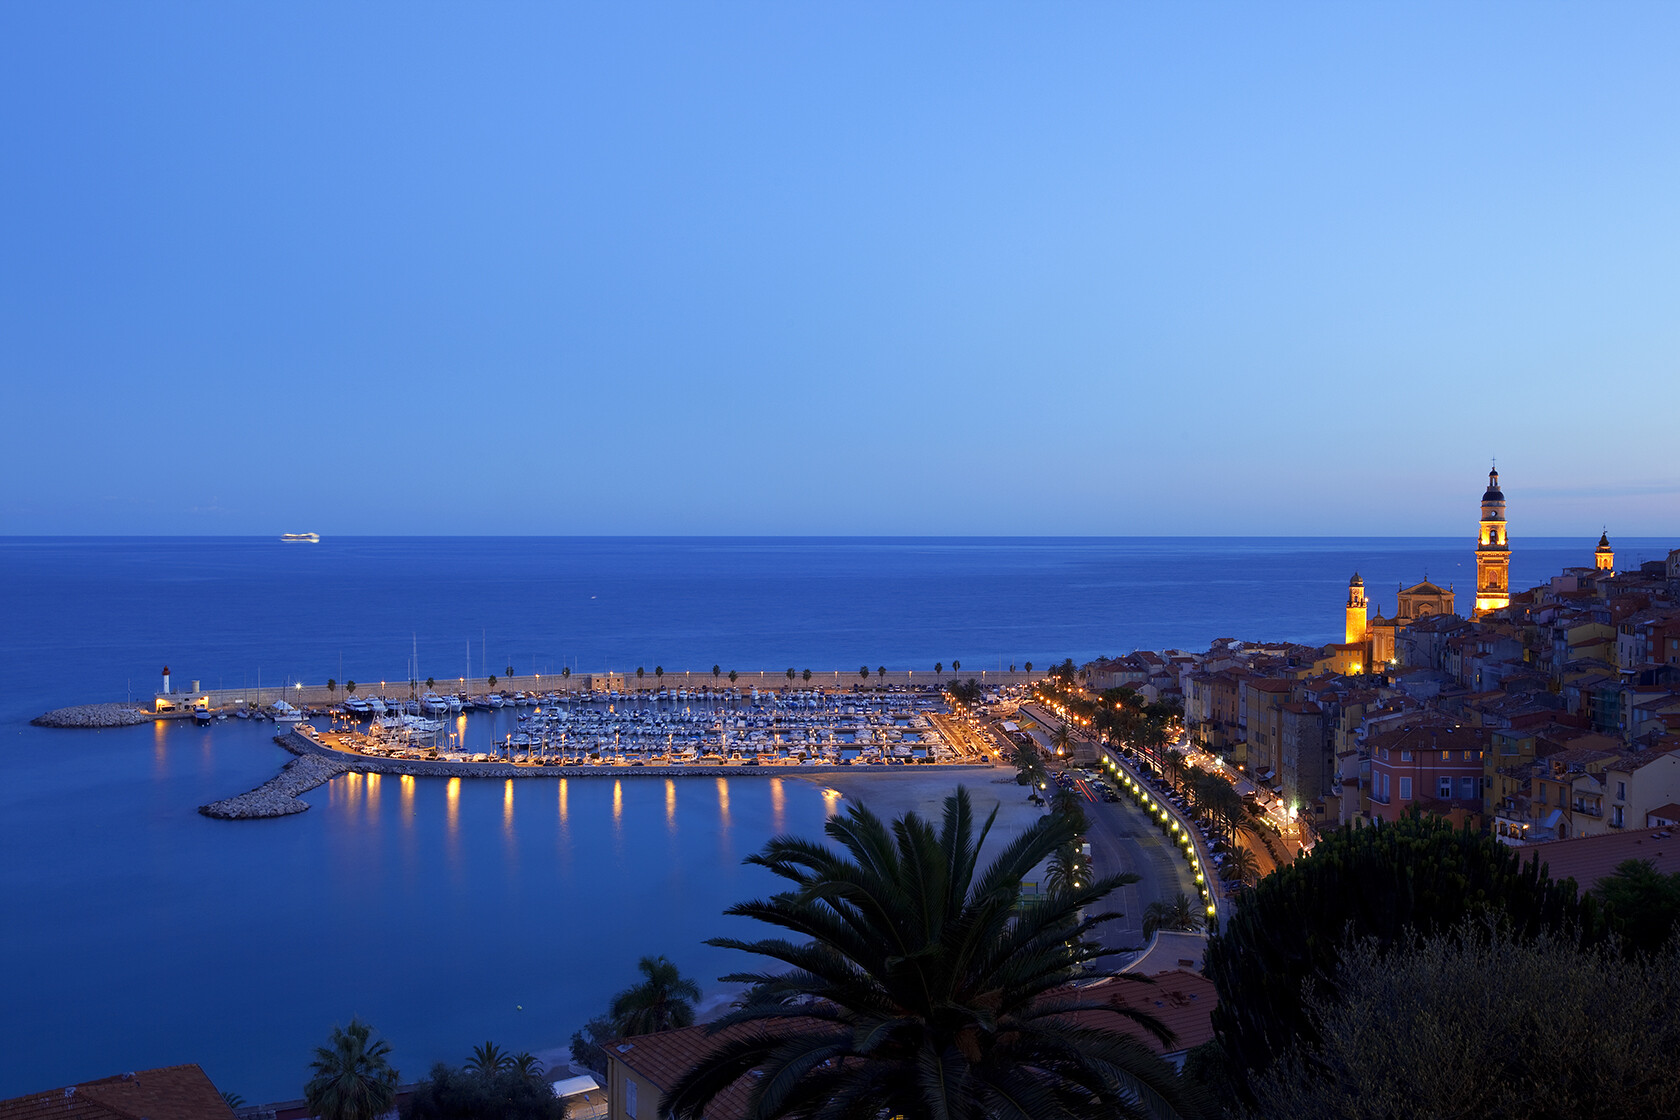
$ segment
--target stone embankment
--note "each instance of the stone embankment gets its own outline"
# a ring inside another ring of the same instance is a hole
[[[859,768],[828,765],[773,766],[621,766],[555,767],[516,765],[508,763],[458,763],[372,757],[335,749],[295,730],[275,737],[275,742],[298,757],[289,762],[275,778],[242,795],[199,807],[202,814],[219,819],[239,820],[271,818],[301,813],[310,807],[297,796],[348,772],[455,778],[581,778],[798,776],[802,775],[856,773]],[[941,764],[940,769],[993,769],[985,764]]]
[[[35,726],[67,728],[110,728],[136,725],[152,721],[154,715],[139,710],[131,704],[115,703],[104,703],[73,706],[54,710],[37,717],[31,721]]]
[[[321,785],[351,769],[349,764],[341,760],[307,752],[288,762],[274,778],[247,793],[199,807],[199,812],[209,817],[232,820],[272,818],[300,813],[309,809],[308,803],[299,799],[298,795]],[[276,739],[283,743],[288,736]]]
[[[553,766],[518,765],[510,763],[465,763],[383,758],[335,749],[296,731],[275,738],[277,742],[290,752],[344,762],[346,771],[431,777],[484,778],[536,778],[735,777],[778,777],[866,772],[916,772],[924,767],[845,766],[825,764],[747,766],[743,765]],[[942,763],[938,770],[993,769],[988,763]]]

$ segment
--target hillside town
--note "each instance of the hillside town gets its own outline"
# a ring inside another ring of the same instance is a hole
[[[1476,606],[1461,615],[1453,591],[1425,581],[1399,591],[1392,617],[1373,611],[1360,575],[1349,579],[1344,642],[1320,646],[1219,639],[1204,653],[1143,651],[1088,663],[1081,672],[1086,689],[1132,688],[1149,702],[1180,702],[1188,744],[1226,763],[1245,781],[1240,787],[1298,829],[1300,842],[1342,825],[1394,820],[1414,809],[1493,832],[1506,844],[1525,845],[1671,827],[1680,821],[1680,550],[1632,569],[1618,569],[1609,536],[1543,585],[1510,593],[1503,495],[1494,471],[1483,499]]]

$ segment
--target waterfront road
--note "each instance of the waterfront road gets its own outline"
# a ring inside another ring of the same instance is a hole
[[[1101,876],[1131,872],[1140,876],[1139,882],[1119,889],[1109,896],[1110,904],[1123,915],[1099,927],[1099,938],[1106,947],[1125,949],[1141,948],[1147,940],[1142,932],[1144,911],[1153,901],[1169,902],[1181,892],[1200,910],[1200,893],[1188,864],[1175,845],[1167,840],[1147,812],[1126,797],[1115,803],[1100,800],[1104,782],[1080,777],[1075,784],[1085,798],[1085,811],[1090,823],[1087,834],[1094,873]],[[1052,718],[1035,707],[1028,713],[1034,724],[1026,732],[1049,754]]]
[[[1075,784],[1086,797],[1085,811],[1090,823],[1087,832],[1094,874],[1101,876],[1130,872],[1140,875],[1140,881],[1111,893],[1108,900],[1124,915],[1099,927],[1099,937],[1106,947],[1129,949],[1141,947],[1148,941],[1142,931],[1144,911],[1152,901],[1170,902],[1177,894],[1184,893],[1198,910],[1201,904],[1193,873],[1175,845],[1169,843],[1147,813],[1129,799],[1111,803],[1100,800],[1101,782],[1079,779]]]

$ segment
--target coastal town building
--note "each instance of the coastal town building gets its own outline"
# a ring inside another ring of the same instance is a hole
[[[131,1072],[0,1101],[0,1116],[6,1120],[165,1120],[234,1120],[234,1112],[199,1066],[192,1064]]]

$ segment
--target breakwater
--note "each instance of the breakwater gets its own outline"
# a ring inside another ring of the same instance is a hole
[[[450,778],[497,779],[733,777],[795,777],[894,769],[823,764],[774,765],[538,766],[502,762],[468,763],[440,762],[366,756],[334,748],[298,730],[274,737],[277,744],[297,756],[275,778],[244,794],[199,807],[203,815],[228,820],[264,819],[301,813],[310,807],[297,796],[347,772]],[[989,763],[942,763],[939,770],[990,770]],[[924,767],[905,768],[921,771]]]
[[[311,753],[300,755],[286,764],[278,775],[248,793],[199,807],[199,813],[218,819],[264,819],[296,814],[307,810],[310,806],[297,796],[319,786],[351,769],[347,762]]]
[[[97,703],[66,707],[47,712],[31,721],[35,726],[65,728],[107,728],[131,726],[149,722],[155,718],[152,714],[141,711],[131,704],[119,703]]]

